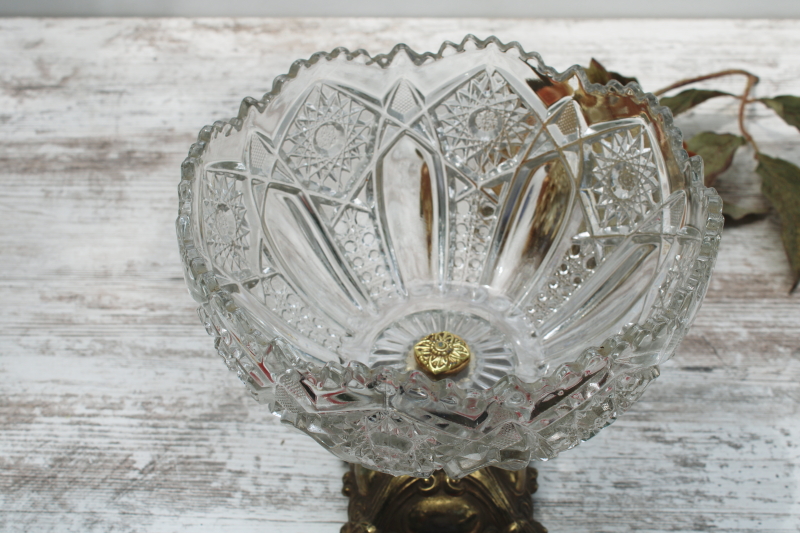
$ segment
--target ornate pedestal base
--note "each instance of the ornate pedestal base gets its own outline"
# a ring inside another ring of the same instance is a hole
[[[531,467],[518,471],[511,471],[490,467],[479,470],[459,480],[452,480],[440,470],[426,480],[402,475],[397,477],[369,470],[359,465],[351,465],[350,471],[345,474],[343,492],[350,500],[348,511],[348,523],[343,526],[341,533],[547,533],[547,529],[534,520],[531,496],[537,489],[537,471]]]

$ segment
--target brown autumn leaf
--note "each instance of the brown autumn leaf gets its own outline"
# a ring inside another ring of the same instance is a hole
[[[712,186],[717,177],[730,167],[737,149],[747,143],[743,137],[730,134],[719,134],[711,132],[700,132],[685,142],[686,150],[701,156],[704,162],[704,179],[706,186]]]
[[[794,291],[800,281],[800,168],[787,161],[759,153],[757,157],[759,163],[755,171],[762,177],[762,192],[777,210],[781,221],[781,236],[794,276],[793,284],[790,292]]]
[[[723,96],[731,96],[731,94],[726,92],[714,90],[692,89],[688,89],[677,94],[671,97],[660,97],[659,103],[669,108],[674,116],[682,113],[712,98]]]
[[[800,97],[789,95],[783,95],[771,98],[761,98],[759,100],[771,108],[788,124],[800,129]]]
[[[610,81],[615,80],[619,81],[622,85],[626,85],[631,82],[639,82],[635,77],[627,77],[613,71],[609,71],[600,63],[596,59],[592,58],[590,62],[589,67],[585,69],[588,78],[590,82],[604,85]]]

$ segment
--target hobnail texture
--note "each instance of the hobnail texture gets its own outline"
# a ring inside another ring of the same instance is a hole
[[[343,459],[389,473],[425,476],[442,467],[454,479],[489,464],[511,469],[553,457],[596,434],[636,401],[684,336],[703,298],[716,254],[723,221],[719,196],[703,185],[701,159],[688,158],[669,112],[635,84],[591,85],[579,66],[559,74],[516,44],[468,37],[460,44],[444,43],[438,53],[417,54],[402,44],[383,56],[338,49],[296,62],[261,100],[244,99],[238,117],[203,129],[182,167],[178,235],[189,292],[200,303],[199,314],[220,355],[257,401]],[[459,372],[442,378],[424,373],[414,360],[414,345],[427,335],[448,331],[467,344],[472,356]]]

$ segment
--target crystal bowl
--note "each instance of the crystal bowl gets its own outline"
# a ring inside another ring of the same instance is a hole
[[[187,284],[220,356],[257,401],[342,459],[388,473],[426,476],[440,468],[456,479],[488,464],[513,469],[554,456],[593,436],[637,400],[686,333],[708,286],[723,221],[719,196],[703,185],[701,159],[688,158],[668,110],[634,84],[595,85],[577,65],[560,74],[516,44],[469,36],[460,44],[445,42],[437,53],[416,53],[403,44],[377,56],[341,48],[296,62],[262,99],[244,99],[238,117],[203,128],[183,165],[177,230]]]

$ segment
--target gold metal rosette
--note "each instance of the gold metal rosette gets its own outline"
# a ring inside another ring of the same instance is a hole
[[[464,368],[470,360],[471,354],[468,344],[460,337],[447,331],[441,331],[427,336],[420,340],[414,347],[414,353],[416,361],[422,368],[435,376],[455,373]]]

